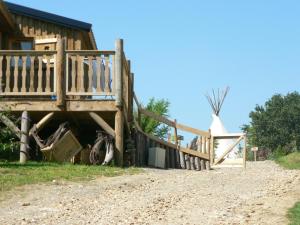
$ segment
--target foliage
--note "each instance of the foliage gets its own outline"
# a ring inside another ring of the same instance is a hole
[[[300,96],[298,92],[288,93],[286,96],[277,94],[267,101],[264,106],[257,105],[254,110],[249,115],[251,120],[250,125],[245,125],[242,129],[248,133],[248,140],[251,146],[257,146],[261,149],[267,149],[276,154],[280,151],[285,155],[295,151],[300,150]]]
[[[157,121],[151,118],[144,115],[142,115],[141,118],[141,128],[142,128],[144,132],[155,135],[156,136],[162,138],[167,138],[167,134],[169,130],[168,126]],[[156,100],[155,98],[151,98],[149,102],[146,106],[145,108],[149,111],[153,112],[157,114],[165,117],[169,117],[169,108],[170,104],[168,100],[162,99]]]
[[[289,225],[299,225],[300,223],[300,202],[297,202],[294,206],[293,208],[289,209],[289,210],[287,215],[290,221]]]
[[[288,155],[284,156],[283,156],[276,158],[276,161],[277,163],[285,168],[290,169],[300,169],[300,152],[295,152]]]
[[[29,162],[23,165],[18,163],[0,162],[0,193],[10,190],[15,187],[24,185],[29,184],[33,184],[43,182],[48,182],[54,180],[60,180],[60,179],[76,181],[77,180],[88,180],[92,179],[96,176],[116,176],[124,174],[134,174],[142,171],[141,169],[130,167],[132,168],[122,168],[107,166],[89,166],[83,165],[63,164],[44,162],[45,163]]]
[[[0,123],[0,159],[12,160],[16,160],[18,156],[19,142],[18,138],[13,134],[11,130],[4,125],[5,124]],[[5,111],[7,112],[1,112],[1,115],[5,115],[7,117],[12,121],[18,126],[19,126],[19,122],[15,117],[11,115],[9,111]]]

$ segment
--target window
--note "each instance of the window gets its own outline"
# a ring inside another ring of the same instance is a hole
[[[22,41],[17,40],[13,42],[12,45],[12,49],[15,50],[33,50],[33,42],[28,40],[20,40]]]

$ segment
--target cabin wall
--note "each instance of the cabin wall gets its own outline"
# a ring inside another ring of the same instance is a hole
[[[23,38],[15,37],[10,36],[9,45],[9,49],[12,49],[13,43],[17,41],[45,39],[58,37],[59,36],[66,39],[66,50],[90,50],[93,48],[89,44],[89,40],[85,40],[83,33],[89,33],[86,31],[84,31],[65,27],[43,21],[20,15],[12,14],[12,15],[24,37]],[[39,45],[37,50],[43,50],[50,46],[50,50],[57,50],[52,48],[56,45],[51,46],[51,44],[47,44]]]

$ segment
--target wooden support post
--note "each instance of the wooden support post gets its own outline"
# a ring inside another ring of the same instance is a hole
[[[246,165],[247,155],[247,137],[245,133],[244,135],[244,150],[243,161],[243,165],[244,169],[246,169]]]
[[[116,102],[115,100],[116,106],[121,107],[122,105],[123,98],[122,93],[122,70],[123,72],[122,68],[123,62],[122,63],[123,51],[123,40],[121,39],[117,39],[115,43],[115,61],[116,87]]]
[[[28,149],[29,141],[29,136],[28,138],[29,132],[29,125],[30,127],[29,120],[29,115],[27,111],[25,111],[22,113],[21,128],[21,133],[20,150],[20,163],[22,164],[26,163],[27,160],[29,155]]]
[[[96,123],[105,131],[113,137],[115,138],[115,131],[108,125],[110,124],[108,124],[97,114],[93,112],[90,112],[89,114]]]
[[[21,138],[21,132],[19,128],[7,117],[4,115],[0,113],[0,118],[1,122],[7,126],[20,140]]]
[[[199,157],[195,157],[194,161],[195,159],[195,168],[197,171],[201,170],[200,162],[200,158]]]
[[[57,106],[62,107],[64,107],[65,103],[65,97],[64,95],[65,91],[65,87],[64,83],[65,81],[64,76],[65,78],[64,72],[65,64],[64,60],[65,60],[64,56],[65,48],[65,39],[59,38],[57,40],[57,48],[56,67],[56,91],[57,97],[56,102]]]
[[[115,116],[115,136],[116,158],[116,164],[119,166],[123,166],[123,143],[124,135],[123,130],[124,124],[123,117],[123,113],[121,108],[118,108],[118,109]]]

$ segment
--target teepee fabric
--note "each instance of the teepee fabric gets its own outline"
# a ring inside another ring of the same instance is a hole
[[[229,86],[227,88],[220,92],[219,89],[217,92],[213,91],[211,96],[207,94],[206,97],[213,111],[212,116],[212,122],[210,128],[212,136],[219,136],[228,134],[228,133],[221,120],[219,116],[219,114],[225,99],[229,90]],[[222,155],[233,142],[233,140],[227,139],[219,139],[216,144],[215,153],[215,157],[218,158],[222,156]],[[226,158],[235,158],[236,152],[235,148],[230,154],[228,154]]]

